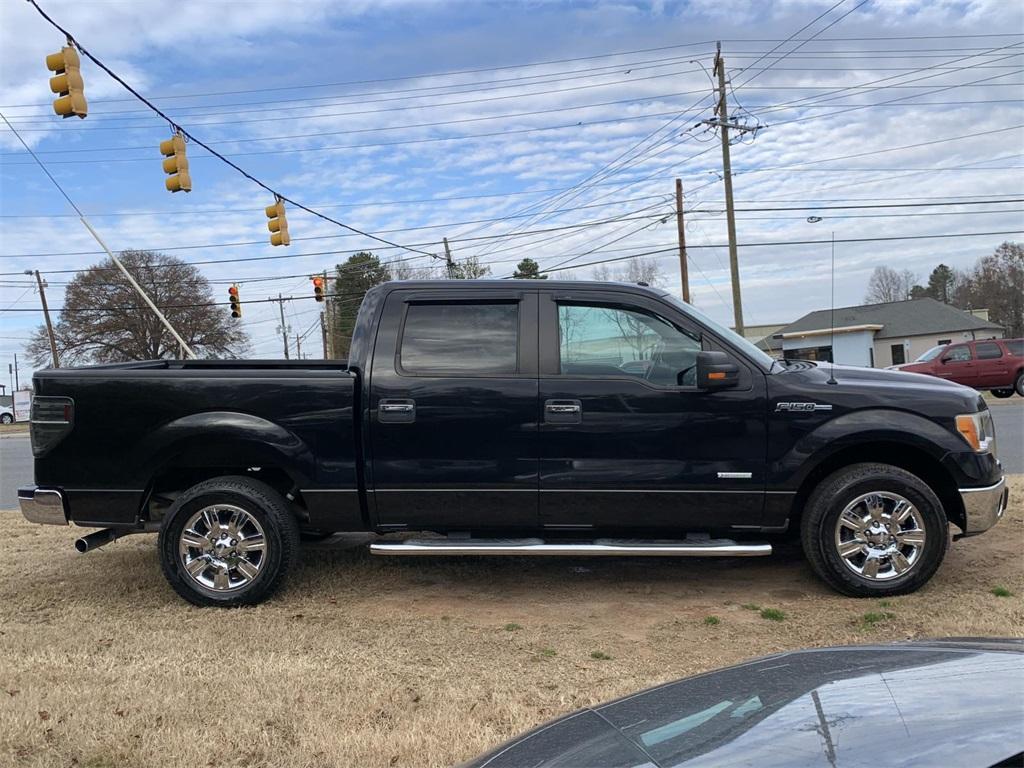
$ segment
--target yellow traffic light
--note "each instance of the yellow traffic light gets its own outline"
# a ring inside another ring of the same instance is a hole
[[[84,95],[84,83],[80,69],[80,59],[77,51],[71,44],[46,57],[46,65],[49,70],[56,72],[56,76],[50,78],[50,90],[60,96],[52,102],[55,113],[63,118],[67,118],[76,115],[84,119],[87,115],[87,102]]]
[[[171,192],[183,191],[190,192],[192,187],[189,173],[184,136],[179,132],[159,145],[160,151],[165,157],[163,164],[164,173],[171,174],[165,181],[166,189]]]
[[[228,290],[229,296],[229,302],[231,314],[231,317],[237,319],[242,316],[242,311],[238,286],[233,284]]]
[[[284,201],[279,197],[273,205],[266,207],[265,212],[269,220],[267,224],[268,229],[271,233],[270,242],[273,246],[285,245],[286,246],[290,244],[290,240],[285,212]]]

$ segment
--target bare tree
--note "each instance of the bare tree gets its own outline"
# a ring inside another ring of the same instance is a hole
[[[477,279],[482,278],[490,274],[490,267],[480,262],[478,257],[474,255],[458,261],[454,262],[454,277],[458,279]]]
[[[990,320],[1003,326],[1008,338],[1024,336],[1024,247],[1015,242],[1004,242],[991,254],[980,258],[974,268],[966,275],[964,284],[957,293],[958,305],[962,308],[988,308]]]
[[[418,280],[433,279],[438,277],[437,268],[430,266],[417,266],[409,264],[407,261],[397,260],[385,263],[386,268],[390,274],[392,280]]]
[[[659,286],[665,283],[666,277],[657,260],[649,257],[638,257],[620,262],[613,268],[607,264],[598,265],[594,269],[592,275],[594,280],[601,281],[617,281],[635,283],[645,283],[652,286]]]
[[[69,365],[172,358],[181,356],[178,344],[109,258],[76,274],[68,284],[54,332],[61,362]],[[174,257],[154,252],[128,250],[119,255],[123,263],[196,354],[207,357],[237,357],[248,349],[247,335],[231,317],[227,306],[215,306],[214,301],[227,302],[227,293],[216,299],[207,280],[197,268]],[[51,357],[46,327],[39,326],[27,347],[28,355],[37,366],[46,365]]]
[[[909,270],[898,271],[885,265],[876,266],[869,280],[864,300],[865,303],[883,303],[904,301],[909,298],[917,280],[916,276]]]

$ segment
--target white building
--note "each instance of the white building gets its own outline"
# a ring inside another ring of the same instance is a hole
[[[776,356],[794,359],[829,360],[840,364],[880,368],[914,360],[933,346],[971,339],[1002,338],[1003,327],[989,321],[987,310],[964,311],[930,298],[814,311],[783,327],[759,344]]]

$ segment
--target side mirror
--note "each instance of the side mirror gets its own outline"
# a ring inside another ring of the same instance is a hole
[[[715,390],[728,388],[736,386],[739,381],[739,367],[731,361],[726,353],[719,351],[702,351],[697,354],[696,369],[696,384],[699,389],[708,390]]]
[[[946,357],[942,357],[944,358],[940,358],[940,362],[942,365],[946,365],[950,362],[950,358]]]

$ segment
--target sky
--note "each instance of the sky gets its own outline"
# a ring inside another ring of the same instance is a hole
[[[282,294],[291,335],[307,333],[304,352],[319,352],[318,311],[308,278],[363,248],[407,266],[437,269],[446,236],[457,259],[475,255],[503,278],[527,255],[555,273],[587,280],[595,262],[653,251],[668,291],[681,293],[673,180],[683,179],[692,302],[719,321],[733,323],[720,141],[712,120],[715,41],[721,41],[733,121],[760,129],[734,136],[731,148],[744,317],[747,325],[789,322],[830,302],[830,237],[836,237],[835,300],[838,306],[860,303],[873,268],[885,264],[925,277],[938,262],[965,269],[1004,241],[1024,238],[1024,5],[995,0],[913,2],[906,0],[619,2],[210,2],[38,0],[43,9],[114,72],[190,132],[273,189],[350,226],[410,249],[385,244],[289,207],[290,247],[270,247],[263,210],[273,196],[194,144],[189,147],[193,192],[168,194],[157,147],[171,128],[89,60],[82,63],[89,117],[63,120],[53,115],[44,59],[64,42],[25,0],[0,0],[0,110],[114,249],[153,248],[198,264],[224,302],[230,282],[239,282],[243,302]],[[72,272],[102,260],[97,245],[9,128],[0,124],[0,358],[5,367],[41,320],[38,295],[24,269],[44,273],[50,306],[58,309]],[[241,321],[250,335],[252,357],[281,356],[277,305],[250,302]]]

